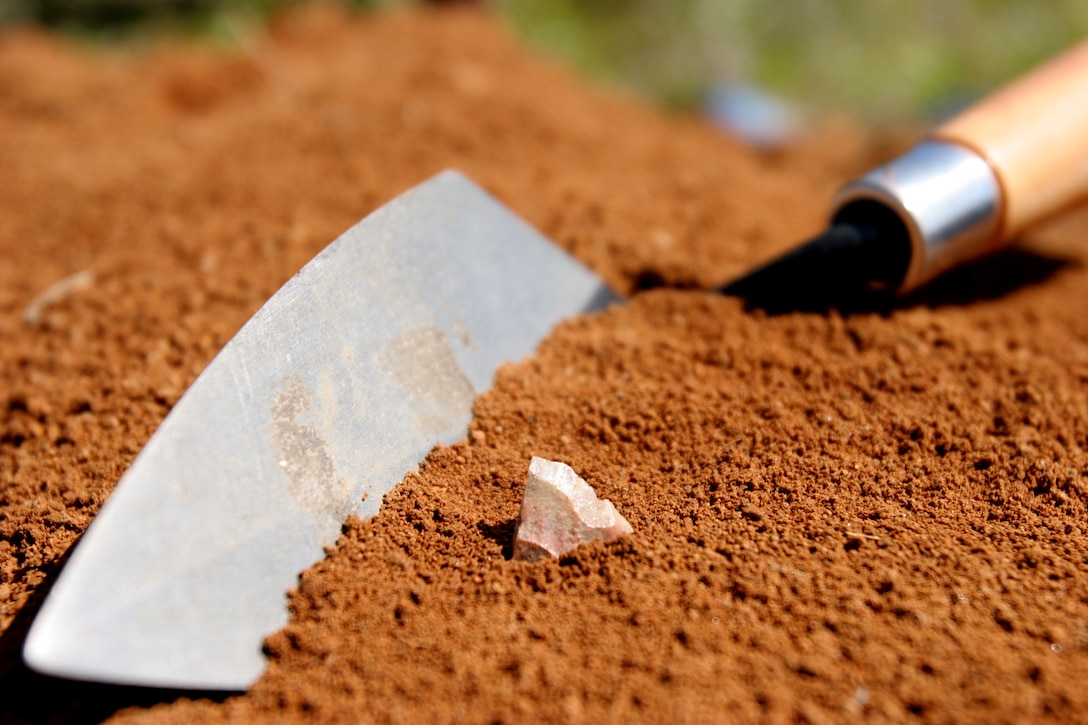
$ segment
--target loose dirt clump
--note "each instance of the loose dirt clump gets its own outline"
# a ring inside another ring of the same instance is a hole
[[[879,309],[768,314],[726,297],[676,289],[645,291],[623,306],[561,324],[532,358],[505,366],[477,404],[469,438],[436,451],[393,492],[372,521],[349,520],[329,557],[300,575],[288,627],[268,638],[269,669],[249,693],[234,698],[180,700],[34,677],[17,661],[21,639],[67,552],[172,404],[231,335],[285,280],[343,230],[392,196],[447,166],[465,171],[625,293],[650,280],[675,287],[713,287],[817,230],[834,185],[880,158],[885,142],[839,128],[770,157],[743,149],[694,120],[671,118],[629,99],[590,88],[522,49],[492,18],[464,9],[361,15],[314,6],[280,16],[265,38],[231,54],[177,47],[96,56],[30,30],[0,34],[0,368],[0,720],[101,719],[123,708],[116,721],[653,721],[761,720],[1071,721],[1088,709],[1088,420],[1088,215],[1075,213],[1030,236],[1020,248],[943,279],[919,296]],[[636,533],[534,565],[510,560],[510,543],[531,455],[567,462],[631,521]],[[85,281],[42,303],[42,292],[73,277]]]

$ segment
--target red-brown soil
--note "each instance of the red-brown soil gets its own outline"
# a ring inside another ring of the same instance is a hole
[[[152,704],[161,695],[55,681],[28,673],[17,660],[24,633],[63,557],[172,404],[228,338],[284,281],[345,228],[394,195],[446,167],[460,168],[626,293],[646,275],[676,286],[712,287],[819,229],[824,204],[834,186],[889,152],[870,136],[840,128],[768,157],[744,149],[695,121],[675,118],[585,84],[521,48],[496,22],[471,9],[356,16],[311,7],[280,17],[266,37],[230,54],[175,46],[121,54],[92,52],[28,30],[0,37],[0,720],[61,721],[105,718],[155,723],[226,719],[418,722],[859,720],[996,721],[1085,720],[1088,705],[1088,216],[1073,214],[1030,236],[1020,248],[941,280],[922,294],[883,309],[773,315],[697,291],[655,290],[604,313],[563,323],[531,359],[502,368],[492,391],[479,398],[469,439],[435,452],[391,494],[377,519],[350,522],[327,559],[301,575],[289,627],[268,639],[269,669],[248,694]],[[568,462],[629,518],[637,533],[546,564],[510,562],[509,542],[529,459],[534,453]],[[50,285],[82,271],[84,284],[25,320],[27,307]]]

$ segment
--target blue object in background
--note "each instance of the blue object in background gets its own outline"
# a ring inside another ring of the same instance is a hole
[[[796,136],[801,127],[800,113],[792,105],[768,92],[755,86],[738,83],[725,83],[713,87],[708,93],[704,106],[705,112],[715,125],[749,144],[762,148],[774,148],[782,145]]]

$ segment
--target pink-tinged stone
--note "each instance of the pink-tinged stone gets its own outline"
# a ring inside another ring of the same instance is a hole
[[[610,541],[622,535],[632,533],[632,527],[609,500],[599,500],[594,490],[566,464],[533,456],[530,464],[525,493],[516,527],[513,554],[515,560],[535,561],[545,556],[558,557],[580,545],[597,540]]]

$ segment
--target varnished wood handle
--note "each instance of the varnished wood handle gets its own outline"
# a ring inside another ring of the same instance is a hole
[[[932,136],[937,139],[957,143],[970,148],[987,160],[997,176],[1003,192],[1002,224],[998,242],[1010,240],[1027,227],[1088,194],[1088,41],[1085,41],[1036,69],[942,125]]]

